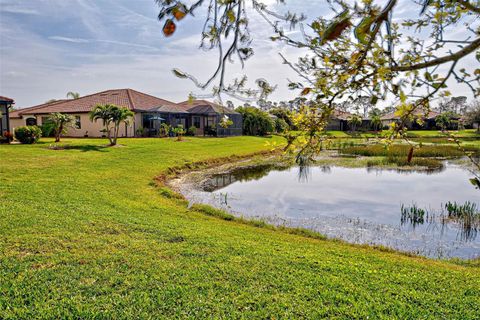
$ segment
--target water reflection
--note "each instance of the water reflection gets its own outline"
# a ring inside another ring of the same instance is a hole
[[[223,188],[238,181],[238,182],[253,181],[258,180],[269,174],[272,170],[281,171],[290,169],[290,167],[286,165],[264,164],[266,165],[261,165],[245,167],[236,168],[228,172],[224,173],[215,174],[210,177],[204,181],[202,185],[204,190],[210,192]]]
[[[395,173],[408,175],[409,174],[415,174],[419,173],[427,175],[436,174],[441,172],[445,170],[446,169],[445,165],[442,165],[437,168],[423,168],[419,169],[411,168],[381,168],[373,166],[374,167],[366,167],[367,172],[377,172],[379,173],[387,171],[395,172]]]
[[[263,219],[271,223],[310,228],[326,235],[357,243],[379,244],[428,256],[441,257],[450,256],[468,258],[480,256],[480,240],[477,236],[478,228],[464,228],[460,222],[441,218],[444,203],[451,200],[462,204],[469,200],[479,204],[479,193],[469,183],[470,173],[460,167],[447,165],[441,170],[432,171],[398,170],[383,170],[368,168],[310,167],[308,171],[301,172],[298,167],[282,168],[269,165],[235,170],[228,173],[215,175],[205,181],[202,185],[205,192],[197,191],[188,198],[193,201],[207,203],[230,211],[238,215]],[[400,209],[402,204],[416,203],[420,208],[426,208],[426,214],[421,218],[402,217]]]

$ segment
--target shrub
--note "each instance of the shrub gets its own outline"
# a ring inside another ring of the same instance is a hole
[[[172,128],[171,127],[171,126],[166,123],[161,123],[160,128],[159,136],[164,137],[168,136]]]
[[[242,114],[243,120],[243,134],[246,135],[263,136],[274,131],[274,123],[268,114],[254,107],[246,106],[244,107],[239,107],[236,111]]]
[[[40,128],[36,126],[22,126],[15,129],[15,138],[23,144],[32,144],[37,142],[41,136],[42,132]]]
[[[55,125],[53,122],[49,121],[46,122],[40,126],[38,127],[40,128],[42,133],[42,137],[53,137],[55,132]]]
[[[186,134],[189,136],[195,136],[196,134],[196,130],[198,129],[194,126],[190,126],[188,129]]]
[[[289,126],[285,120],[280,118],[277,118],[275,121],[275,131],[278,133],[282,133],[286,132],[289,128]]]
[[[0,136],[0,143],[9,143],[13,140],[13,136],[11,132],[7,131],[5,131],[4,130],[3,135]]]
[[[176,135],[177,139],[177,141],[182,141],[182,138],[185,133],[185,131],[183,125],[179,124],[178,123],[177,127],[173,128],[172,130],[175,135]]]
[[[269,110],[269,113],[275,116],[280,119],[284,120],[287,124],[289,130],[297,130],[297,129],[293,122],[292,116],[292,112],[285,108],[280,107],[276,107]]]
[[[147,131],[148,130],[146,130],[142,127],[138,128],[136,130],[136,136],[139,137],[144,137],[146,135]]]

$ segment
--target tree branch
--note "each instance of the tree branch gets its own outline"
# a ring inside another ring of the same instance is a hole
[[[413,65],[401,66],[393,66],[390,70],[401,72],[417,70],[422,69],[433,66],[438,65],[452,61],[456,61],[471,53],[480,47],[480,38],[475,39],[472,43],[465,47],[461,50],[453,54],[428,61],[426,62]]]
[[[465,8],[469,10],[480,14],[480,8],[473,5],[467,0],[457,0],[458,3]]]

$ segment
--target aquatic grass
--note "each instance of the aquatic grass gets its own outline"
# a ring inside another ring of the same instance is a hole
[[[477,207],[475,203],[468,201],[463,204],[457,204],[457,202],[447,202],[445,205],[445,209],[447,210],[448,214],[448,218],[457,218],[466,217],[464,216],[472,217],[480,214],[477,210]]]
[[[401,205],[401,225],[410,224],[415,228],[418,225],[426,223],[434,223],[439,220],[442,224],[453,223],[457,224],[459,227],[458,237],[463,241],[470,241],[475,239],[480,228],[480,214],[475,203],[468,201],[463,204],[448,201],[444,206],[444,211],[439,213],[431,212],[425,209],[420,208],[415,204],[409,206]]]
[[[355,135],[350,134],[349,132],[341,131],[327,131],[326,134],[331,137],[340,138],[350,138],[354,139],[367,138],[374,138],[382,135],[382,131],[378,132],[359,132]],[[445,135],[441,131],[435,130],[409,130],[406,135],[410,138],[443,138]],[[453,131],[455,135],[461,138],[475,138],[480,139],[480,134],[474,129],[469,129],[465,130]]]
[[[407,223],[411,224],[414,228],[417,225],[425,223],[426,219],[427,221],[429,217],[427,210],[420,208],[415,204],[414,204],[410,206],[405,206],[403,203],[401,206],[401,224],[403,225]]]
[[[459,224],[461,228],[462,232],[460,235],[462,239],[467,240],[467,241],[476,238],[477,233],[480,229],[480,211],[478,211],[477,205],[472,202],[468,201],[463,204],[459,204],[456,202],[447,202],[444,207],[447,213],[447,214],[442,216],[444,223],[452,221]]]
[[[378,159],[371,160],[367,160],[367,167],[388,166],[395,165],[399,167],[422,167],[428,170],[441,170],[444,166],[442,162],[436,159],[428,158],[424,158],[414,157],[409,163],[406,157],[393,156],[389,155],[389,156]]]
[[[339,149],[339,153],[344,154],[366,156],[374,156],[407,157],[411,147],[410,145],[402,144],[395,144],[388,147],[380,144],[376,144],[372,145],[356,146]],[[425,145],[414,149],[413,158],[417,157],[424,158],[433,157],[450,158],[461,157],[465,154],[455,146],[451,145]],[[480,149],[475,147],[467,146],[466,145],[465,150],[474,154],[480,154]]]

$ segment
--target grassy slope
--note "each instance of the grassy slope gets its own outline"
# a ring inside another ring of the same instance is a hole
[[[316,240],[222,220],[189,210],[181,201],[164,198],[151,184],[152,178],[170,166],[216,157],[251,153],[265,148],[265,142],[271,139],[242,137],[225,139],[190,139],[186,142],[152,139],[121,140],[125,147],[103,149],[95,147],[105,142],[100,140],[71,140],[75,145],[84,146],[76,150],[47,150],[44,145],[24,146],[18,145],[0,146],[0,294],[0,318],[64,317],[68,315],[81,318],[102,317],[225,317],[230,318],[273,317],[277,318],[320,317],[451,318],[474,318],[480,302],[480,271],[478,267],[466,267],[329,241]]]

